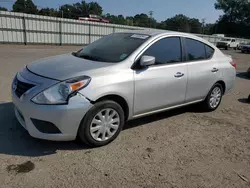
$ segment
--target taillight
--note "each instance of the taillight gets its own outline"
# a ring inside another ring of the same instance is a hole
[[[236,61],[232,60],[230,63],[236,70]]]

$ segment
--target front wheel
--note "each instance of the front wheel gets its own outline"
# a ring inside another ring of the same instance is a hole
[[[223,90],[221,85],[219,84],[215,84],[210,91],[205,100],[203,103],[203,105],[206,111],[213,111],[217,109],[221,102],[222,97],[223,93]]]
[[[83,119],[79,128],[78,133],[78,140],[79,140],[84,143],[92,146],[97,147],[103,146],[111,142],[118,136],[121,131],[124,124],[124,112],[121,106],[115,102],[113,101],[108,100],[106,101],[97,102],[87,113]]]

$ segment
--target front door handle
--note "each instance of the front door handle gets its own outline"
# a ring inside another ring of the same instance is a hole
[[[174,75],[176,78],[179,78],[184,76],[184,73],[178,72]]]
[[[220,70],[216,68],[214,68],[210,71],[213,72],[218,72]]]

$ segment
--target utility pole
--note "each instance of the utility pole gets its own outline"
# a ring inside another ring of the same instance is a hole
[[[206,19],[204,17],[202,20],[202,33],[204,34],[205,25]]]
[[[149,11],[150,21],[150,29],[151,27],[152,22],[151,24],[153,16],[153,11]]]

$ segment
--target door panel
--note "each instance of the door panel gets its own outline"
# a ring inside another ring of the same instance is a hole
[[[181,63],[183,59],[182,52],[182,47],[180,37],[162,37],[157,40],[143,52],[141,56],[147,55],[155,57],[155,65],[147,67],[141,68],[139,70],[135,70],[134,74],[135,82],[134,105],[134,115],[137,115],[151,111],[157,110],[179,104],[183,103],[185,101],[185,97],[187,80],[187,66],[185,63]]]
[[[217,62],[210,60],[205,60],[201,61],[191,62],[187,64],[188,70],[188,81],[186,97],[186,102],[189,102],[197,100],[204,99],[213,85],[217,80],[217,76],[218,72],[216,72],[217,67]]]
[[[178,63],[180,64],[166,65],[161,65],[149,67],[146,69],[134,71],[135,77],[135,88],[134,109],[134,115],[136,115],[176,105],[184,103],[186,91],[187,79],[187,67],[186,63]]]
[[[199,41],[192,39],[185,38],[185,49],[187,58],[188,82],[186,96],[186,102],[192,102],[198,100],[204,99],[213,85],[217,80],[217,75],[219,71],[217,61],[213,60],[214,49],[211,47]]]

